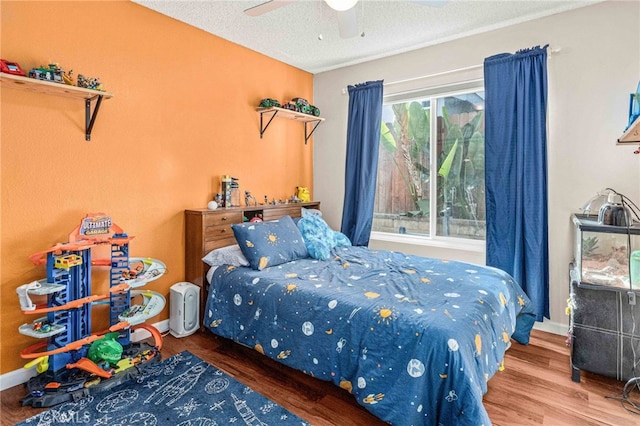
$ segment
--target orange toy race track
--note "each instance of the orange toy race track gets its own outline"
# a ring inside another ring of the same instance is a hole
[[[122,359],[131,364],[157,361],[162,344],[162,336],[156,327],[142,323],[160,313],[166,304],[165,296],[150,290],[134,290],[162,276],[166,271],[166,265],[157,259],[145,258],[130,258],[129,243],[132,239],[104,213],[87,214],[69,235],[68,242],[58,244],[28,257],[34,265],[46,265],[47,277],[18,287],[16,291],[23,314],[44,316],[20,327],[20,334],[45,340],[26,347],[20,353],[21,358],[30,360],[27,365],[37,364],[36,370],[39,374],[25,383],[27,393],[22,404],[43,407],[75,400],[86,395],[87,389],[92,393],[100,392],[131,378],[131,372],[124,375],[104,370],[87,357],[89,346],[111,332],[116,332],[118,341],[123,346]],[[103,303],[109,299],[109,319],[111,326],[105,330],[94,333],[91,329],[92,304]],[[111,267],[108,277],[110,288],[102,294],[91,294],[92,266]],[[103,378],[105,385],[93,384],[89,388],[77,387],[75,369],[90,373],[79,376]],[[147,342],[131,343],[130,332],[141,328],[150,333],[154,341],[152,346]],[[92,248],[110,245],[111,259],[92,258]],[[34,305],[29,295],[47,299],[47,304]],[[131,306],[131,298],[142,296],[142,303]]]
[[[43,307],[32,310],[23,310],[23,313],[28,314],[37,314],[46,313],[70,309],[79,308],[88,303],[92,303],[101,300],[108,299],[111,295],[91,295],[86,297],[74,300],[58,306],[46,308]],[[128,291],[130,287],[128,284],[121,284],[110,288],[110,294],[124,293]]]
[[[45,255],[49,253],[60,254],[64,251],[77,251],[89,249],[99,244],[113,244],[120,245],[128,243],[128,242],[135,237],[126,237],[111,238],[111,237],[100,240],[96,239],[86,240],[81,240],[73,242],[63,243],[59,243],[46,250],[35,253],[29,257],[29,260],[36,265],[46,264],[46,257]],[[111,265],[109,260],[96,260],[91,263],[93,264],[107,266]]]
[[[99,339],[105,334],[130,328],[131,330],[144,329],[151,333],[151,334],[159,351],[162,346],[162,337],[159,331],[154,326],[145,324],[140,324],[132,327],[128,322],[122,321],[112,326],[108,329],[91,335],[79,340],[75,341],[64,346],[50,351],[36,352],[47,347],[47,342],[39,342],[23,349],[20,354],[21,358],[26,359],[32,359],[44,356],[48,356],[80,349],[82,346],[87,345]]]

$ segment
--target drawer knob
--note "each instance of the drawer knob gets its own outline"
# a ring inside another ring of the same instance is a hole
[[[228,217],[224,216],[223,215],[222,220],[227,220],[227,218]]]

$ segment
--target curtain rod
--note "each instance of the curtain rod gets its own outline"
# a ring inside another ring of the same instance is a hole
[[[454,73],[476,69],[483,67],[483,64],[479,64],[455,69],[424,75],[406,79],[389,82],[383,82],[383,86],[389,86],[397,84],[405,83],[423,79],[435,77]],[[349,92],[347,88],[342,88],[342,94],[345,95]]]
[[[387,86],[404,83],[410,82],[423,79],[436,77],[449,74],[477,69],[482,68],[485,64],[478,64],[459,68],[425,75],[406,79],[389,82],[384,82],[382,86]],[[549,52],[551,55],[559,53],[562,49],[561,47],[553,48],[549,45]],[[342,92],[343,95],[348,93],[348,89],[343,87]]]
[[[398,84],[405,83],[417,80],[436,77],[438,76],[450,74],[465,71],[476,69],[483,67],[483,64],[474,65],[455,69],[425,75],[406,79],[389,82],[384,82],[383,85],[388,86]]]

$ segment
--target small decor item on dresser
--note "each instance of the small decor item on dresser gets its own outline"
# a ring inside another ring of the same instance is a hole
[[[210,201],[207,206],[209,210],[216,210],[218,207],[219,206],[217,202],[215,201]]]
[[[247,206],[247,207],[251,205],[251,202],[253,202],[253,205],[256,206],[258,205],[256,198],[252,195],[251,195],[250,191],[246,190],[245,191],[245,206]]]
[[[221,179],[222,199],[222,207],[240,207],[240,198],[239,189],[238,178],[232,177],[228,175],[223,175]]]
[[[4,59],[0,59],[0,72],[10,74],[22,76],[25,76],[25,74],[18,63],[9,61]]]
[[[302,202],[307,202],[311,201],[309,188],[305,187],[299,187],[301,186],[297,187],[297,198]]]

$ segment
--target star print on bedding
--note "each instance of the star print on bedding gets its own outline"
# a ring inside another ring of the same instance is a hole
[[[300,259],[260,271],[231,266],[219,268],[214,273],[205,314],[205,325],[214,333],[234,340],[314,377],[330,381],[352,393],[359,403],[380,418],[393,424],[422,424],[491,425],[482,401],[488,381],[503,365],[504,353],[511,343],[509,338],[527,339],[534,319],[529,300],[522,290],[508,274],[494,268],[357,247],[337,247],[330,260]]]

